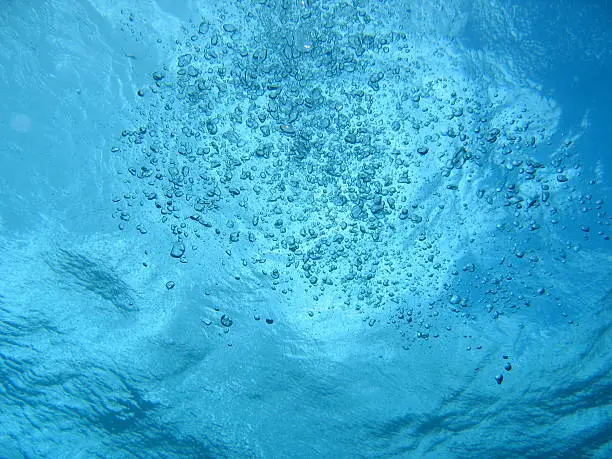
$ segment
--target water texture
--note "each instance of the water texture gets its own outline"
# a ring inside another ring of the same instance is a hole
[[[171,458],[329,458],[612,457],[612,267],[610,199],[612,96],[612,6],[605,2],[432,1],[238,0],[227,1],[81,0],[4,1],[0,9],[0,278],[0,458]]]

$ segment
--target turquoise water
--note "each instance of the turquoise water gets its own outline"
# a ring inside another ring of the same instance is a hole
[[[5,0],[0,8],[0,250],[0,458],[66,457],[363,458],[378,457],[609,457],[612,453],[611,306],[610,150],[612,51],[612,6],[605,2],[433,1],[429,2],[257,0],[219,2],[132,0],[44,0],[28,3]]]

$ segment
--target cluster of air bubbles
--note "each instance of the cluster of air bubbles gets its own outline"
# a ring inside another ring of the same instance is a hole
[[[504,365],[504,370],[509,373],[512,369],[512,365],[508,360],[509,358],[510,357],[504,354],[502,357],[506,361]],[[503,383],[504,377],[503,373],[500,373],[495,376],[495,380],[499,385]]]
[[[332,2],[323,9],[302,0],[277,10],[262,2],[242,18],[202,21],[179,43],[175,61],[153,71],[148,86],[137,91],[145,118],[140,125],[125,129],[113,152],[129,158],[131,165],[123,172],[125,187],[113,200],[119,227],[149,237],[151,221],[166,228],[168,256],[175,261],[205,260],[212,246],[221,248],[236,281],[243,270],[260,274],[269,288],[285,295],[307,294],[310,318],[326,309],[352,310],[369,326],[392,322],[409,340],[424,341],[440,336],[458,322],[469,322],[484,314],[496,320],[531,306],[530,297],[546,296],[519,283],[523,272],[536,272],[550,256],[542,241],[554,230],[574,228],[585,237],[608,239],[610,219],[594,192],[578,193],[585,179],[570,165],[577,152],[574,144],[567,141],[551,163],[546,164],[538,150],[552,135],[526,107],[516,107],[511,117],[503,98],[490,97],[479,81],[443,69],[452,63],[425,47],[419,49],[408,35],[373,26],[367,8],[356,6],[349,12],[344,4]],[[583,218],[576,224],[572,205]],[[232,321],[227,317],[222,326],[229,330]]]

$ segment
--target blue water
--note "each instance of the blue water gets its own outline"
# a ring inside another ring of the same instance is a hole
[[[154,0],[42,0],[32,3],[5,0],[0,7],[0,396],[0,458],[170,458],[333,458],[612,457],[612,247],[609,138],[612,121],[612,5],[606,2],[435,1],[431,2],[276,0],[177,2]]]

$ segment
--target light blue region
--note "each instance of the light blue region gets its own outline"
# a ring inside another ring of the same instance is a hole
[[[611,374],[612,274],[609,135],[612,118],[612,8],[605,2],[433,1],[429,2],[276,0],[214,2],[143,0],[82,0],[23,2],[5,0],[0,9],[0,440],[0,458],[170,458],[331,458],[612,457],[612,379]]]

